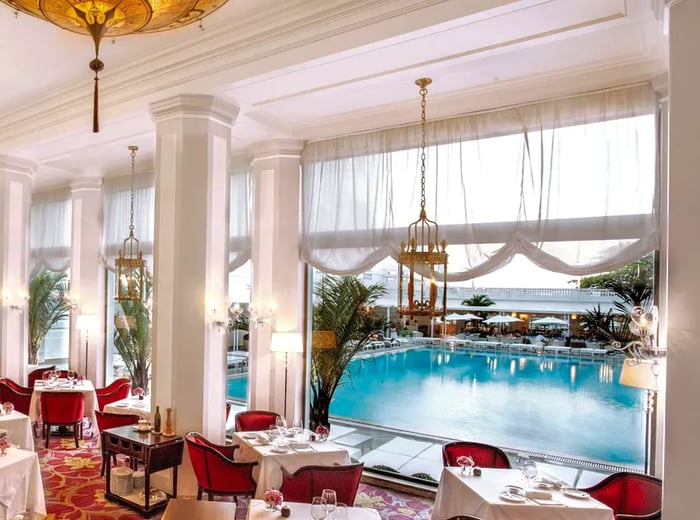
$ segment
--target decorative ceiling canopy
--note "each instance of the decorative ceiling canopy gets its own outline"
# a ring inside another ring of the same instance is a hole
[[[94,43],[96,56],[89,64],[90,69],[95,73],[93,117],[93,132],[99,132],[99,125],[97,108],[98,100],[98,73],[104,68],[104,64],[99,58],[99,46],[102,39],[137,33],[144,33],[166,31],[179,28],[202,19],[223,5],[228,0],[42,0],[0,0],[17,11],[31,15],[67,30],[92,37]]]

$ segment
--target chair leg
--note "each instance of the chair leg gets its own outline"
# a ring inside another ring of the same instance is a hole
[[[50,425],[44,422],[43,427],[43,433],[45,440],[45,448],[47,448],[47,450],[49,446],[50,430]]]
[[[76,446],[76,448],[79,448],[79,440],[78,436],[80,432],[78,431],[82,429],[81,428],[79,425],[75,424],[73,426],[74,437]],[[82,438],[82,433],[81,436]]]
[[[202,498],[203,491],[201,487],[198,486],[197,500],[201,500]]]

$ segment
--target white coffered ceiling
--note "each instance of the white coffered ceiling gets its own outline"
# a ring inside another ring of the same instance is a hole
[[[233,129],[233,151],[245,151],[251,144],[275,138],[315,139],[416,121],[419,115],[418,92],[413,80],[426,75],[434,79],[429,89],[428,119],[651,79],[667,71],[662,0],[230,0],[203,22],[203,29],[195,25],[159,34],[133,35],[102,43],[100,55],[106,66],[99,83],[101,132],[91,133],[92,75],[87,65],[94,56],[92,40],[25,15],[15,15],[10,7],[0,3],[0,154],[28,159],[36,163],[35,190],[58,186],[76,177],[123,175],[131,168],[127,144],[139,144],[138,169],[152,169],[155,134],[148,104],[179,94],[208,93],[241,107]]]

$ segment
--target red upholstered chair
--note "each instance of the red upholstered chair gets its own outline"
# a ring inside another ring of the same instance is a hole
[[[79,435],[82,439],[82,425],[84,414],[84,396],[82,392],[42,392],[40,399],[43,428],[43,433],[45,437],[45,447],[48,448],[51,431],[52,426],[57,426],[72,427],[77,449],[79,446]]]
[[[112,428],[129,425],[136,424],[140,418],[138,415],[128,414],[121,414],[107,413],[100,410],[95,410],[98,428],[101,431]],[[106,456],[107,456],[103,445],[102,458],[103,457],[100,475],[103,476],[104,474],[106,464]],[[113,455],[114,466],[116,464],[116,455]]]
[[[269,429],[271,425],[275,425],[276,418],[279,417],[279,414],[271,411],[255,410],[250,410],[246,411],[238,412],[235,417],[235,427],[236,431],[260,431]]]
[[[512,467],[506,453],[498,447],[476,442],[464,441],[453,441],[443,445],[442,455],[444,466],[458,466],[457,462],[457,458],[464,455],[471,456],[477,466],[485,468],[503,468],[508,469]]]
[[[48,372],[55,369],[55,365],[50,365],[52,366],[48,366],[37,368],[28,374],[28,388],[33,389],[37,380],[43,379],[43,375]]]
[[[259,462],[234,462],[234,453],[239,445],[219,445],[212,443],[196,432],[190,432],[185,435],[189,455],[198,484],[197,500],[201,500],[203,492],[207,492],[209,501],[213,500],[213,495],[224,496],[233,496],[235,502],[239,496],[254,496],[256,488],[256,483],[252,476],[253,469]]]
[[[104,388],[96,388],[95,390],[97,398],[98,409],[103,410],[105,405],[129,397],[131,389],[131,381],[126,378],[118,378]]]
[[[457,515],[449,518],[446,520],[482,520],[481,518],[470,515]]]
[[[29,415],[30,404],[32,393],[32,389],[19,385],[7,377],[0,379],[0,402],[12,402],[17,411],[26,415]]]
[[[337,501],[353,506],[364,467],[364,463],[356,463],[358,464],[322,466],[317,465],[301,467],[291,474],[282,466],[283,482],[280,490],[286,501],[311,503],[314,496],[320,496],[323,489],[330,488],[336,491]]]
[[[662,492],[662,481],[655,477],[647,475],[629,472],[618,472],[608,476],[598,483],[582,490],[587,492],[594,498],[612,508],[617,520],[632,518],[636,520],[649,520],[661,518]]]

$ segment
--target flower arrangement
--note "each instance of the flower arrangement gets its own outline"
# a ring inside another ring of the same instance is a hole
[[[323,425],[318,425],[314,432],[318,435],[319,439],[323,441],[327,439],[330,433],[329,428]]]
[[[283,499],[282,493],[278,490],[274,489],[269,489],[264,494],[263,499],[268,509],[273,510],[282,505]]]
[[[144,398],[144,392],[143,388],[139,387],[136,387],[133,391],[133,395],[139,396],[138,397],[139,400],[143,400]]]
[[[0,429],[0,455],[6,455],[7,451],[7,449],[11,447],[11,443],[9,438],[7,434],[7,430],[3,429]]]
[[[5,415],[7,415],[13,412],[14,408],[14,407],[13,403],[8,401],[2,404],[2,410]]]
[[[471,473],[471,468],[475,467],[475,463],[472,457],[467,455],[462,455],[455,460],[460,467],[462,473],[465,473],[466,468],[469,467]]]
[[[83,375],[77,375],[76,377],[76,381],[80,384],[82,384],[84,382],[85,378]]]

